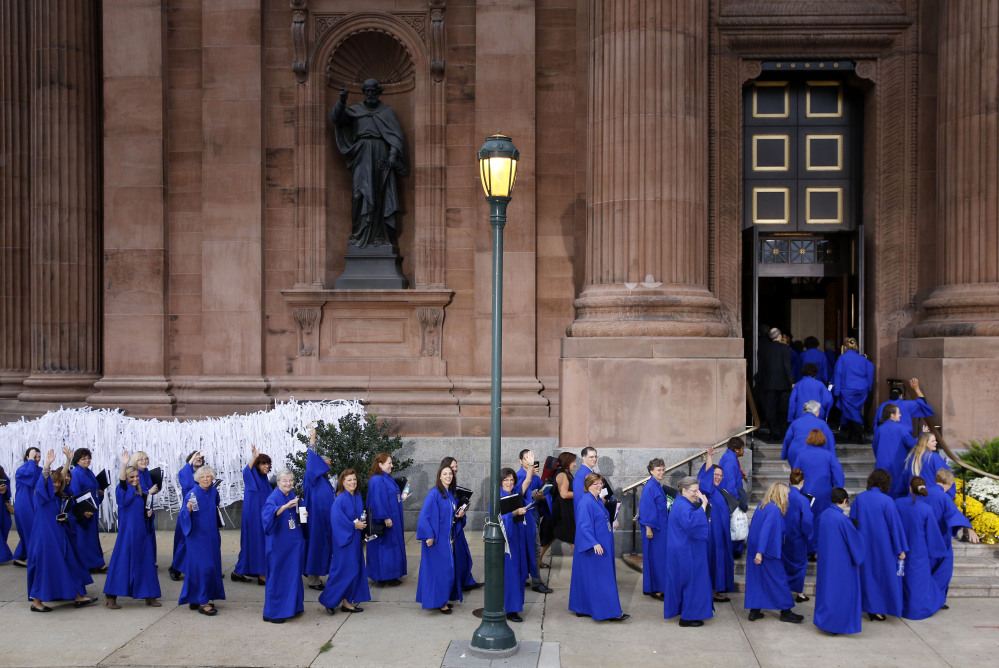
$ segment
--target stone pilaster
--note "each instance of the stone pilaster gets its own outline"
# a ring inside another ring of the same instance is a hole
[[[85,400],[101,370],[101,305],[99,296],[101,239],[101,109],[99,3],[90,1],[34,0],[31,4],[31,150],[30,187],[31,373],[19,398],[23,401],[72,402]]]

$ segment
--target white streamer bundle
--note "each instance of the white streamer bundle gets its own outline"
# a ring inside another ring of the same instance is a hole
[[[180,509],[181,491],[177,476],[191,451],[202,450],[207,463],[222,481],[219,487],[220,501],[223,506],[242,500],[244,489],[242,471],[250,460],[252,445],[272,458],[274,472],[284,468],[287,455],[305,449],[295,434],[305,433],[308,425],[319,420],[335,426],[341,417],[353,413],[365,419],[361,402],[343,400],[298,403],[293,399],[286,403],[277,403],[273,409],[249,414],[185,421],[130,418],[119,410],[80,408],[52,411],[36,419],[20,421],[0,426],[0,462],[7,473],[13,494],[15,472],[22,463],[25,450],[33,445],[41,450],[43,459],[48,449],[55,449],[57,457],[54,467],[65,463],[61,448],[65,445],[72,449],[87,447],[92,451],[91,470],[96,474],[106,468],[111,483],[100,510],[102,524],[110,529],[117,527],[117,509],[114,492],[121,466],[121,453],[142,450],[150,456],[150,467],[163,469],[163,489],[154,498],[154,508],[175,513]]]

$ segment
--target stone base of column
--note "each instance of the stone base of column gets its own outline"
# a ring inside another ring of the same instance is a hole
[[[900,340],[897,366],[899,377],[906,378],[917,377],[928,401],[935,411],[934,422],[941,426],[946,443],[954,449],[964,449],[969,440],[991,439],[999,434],[999,387],[994,380],[999,377],[999,337],[943,337]]]
[[[576,451],[586,446],[601,448],[703,448],[744,428],[746,412],[744,342],[739,338],[631,337],[563,338],[560,365],[560,446]]]
[[[633,286],[629,284],[588,286],[575,301],[576,319],[566,330],[569,337],[612,337],[635,336],[668,337],[725,337],[730,335],[730,327],[720,318],[720,303],[707,289],[684,285],[660,285],[652,287],[639,283]]]
[[[30,376],[26,372],[12,371],[0,371],[0,400],[11,399],[16,399],[24,388],[24,380]]]
[[[92,374],[44,372],[30,374],[23,382],[24,389],[17,395],[18,401],[38,404],[37,408],[42,411],[56,409],[60,406],[83,405],[86,401],[88,396],[93,393],[94,386],[101,376],[97,374]]]
[[[999,282],[978,284],[947,285],[936,288],[923,304],[926,314],[925,320],[914,328],[915,336],[920,338],[941,337],[990,337],[999,336]]]
[[[178,417],[201,418],[201,417],[230,415],[234,413],[245,414],[268,409],[273,406],[273,399],[267,395],[268,383],[261,377],[206,376],[171,378],[171,386],[176,403],[174,415]]]
[[[94,385],[98,392],[88,397],[87,402],[97,408],[120,408],[130,416],[147,418],[152,417],[171,417],[173,413],[174,398],[169,394],[169,384],[163,376],[106,376]]]

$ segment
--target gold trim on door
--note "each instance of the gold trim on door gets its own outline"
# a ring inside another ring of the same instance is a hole
[[[805,195],[806,199],[805,204],[805,222],[808,224],[842,224],[843,220],[843,187],[807,187]],[[837,195],[836,204],[837,218],[812,218],[811,213],[811,199],[812,193],[834,193]]]
[[[754,224],[786,224],[790,222],[790,189],[785,187],[754,187],[752,194],[752,215]],[[758,195],[762,193],[779,193],[783,195],[784,214],[782,218],[773,218],[767,219],[758,217]]]
[[[789,81],[762,81],[754,83],[752,98],[752,113],[754,118],[789,118],[790,114]],[[757,90],[762,87],[783,87],[784,91],[784,112],[781,114],[765,114],[759,113],[758,109]]]
[[[806,88],[806,117],[811,118],[841,118],[843,115],[843,89],[841,83],[836,81],[808,81]],[[835,113],[815,112],[813,113],[811,107],[811,87],[828,87],[834,86],[838,89],[837,102],[837,110]]]
[[[784,134],[760,134],[752,136],[752,170],[756,172],[788,171],[790,167],[790,135]],[[784,157],[782,166],[760,166],[758,160],[758,140],[782,140]]]
[[[805,139],[806,159],[805,161],[806,171],[842,171],[843,167],[843,136],[840,134],[806,134]],[[836,152],[837,158],[836,165],[812,165],[811,144],[812,140],[836,140],[837,144]]]

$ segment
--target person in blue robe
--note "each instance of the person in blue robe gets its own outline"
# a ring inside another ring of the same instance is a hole
[[[516,473],[516,483],[526,505],[531,506],[525,518],[526,543],[528,547],[528,567],[532,590],[539,593],[546,594],[554,592],[542,580],[540,576],[541,560],[538,552],[539,542],[539,529],[543,516],[550,513],[546,495],[540,491],[544,485],[538,472],[533,451],[529,449],[522,449],[519,456],[520,467]]]
[[[907,455],[917,443],[911,432],[911,422],[902,422],[899,408],[891,403],[887,403],[879,416],[880,423],[875,429],[872,447],[875,457],[875,467],[886,471],[891,477],[891,486],[887,494],[893,498],[898,498],[908,494],[908,481],[904,474],[905,462]]]
[[[860,567],[862,602],[862,610],[867,613],[871,621],[886,621],[887,615],[902,616],[903,596],[902,578],[897,575],[898,561],[905,560],[908,546],[898,509],[893,499],[887,493],[891,486],[891,475],[883,469],[875,469],[868,477],[866,491],[857,495],[850,508],[850,518],[854,520],[865,540],[865,558]]]
[[[213,484],[215,473],[209,466],[201,466],[194,474],[195,485],[185,498],[178,519],[178,523],[184,536],[185,556],[182,570],[185,576],[178,604],[187,603],[192,610],[196,609],[201,614],[212,616],[218,611],[212,601],[225,599],[221,554],[219,495]]]
[[[943,593],[945,602],[953,572],[954,560],[952,540],[958,530],[965,529],[968,533],[969,542],[975,544],[980,542],[979,536],[971,527],[969,520],[961,512],[948,493],[954,485],[954,474],[948,469],[937,469],[936,474],[936,483],[927,485],[928,494],[926,500],[933,509],[940,531],[946,555],[931,565],[932,574],[939,588]]]
[[[391,475],[393,464],[391,456],[387,453],[379,453],[372,465],[368,485],[367,496],[369,522],[376,525],[384,525],[384,533],[367,544],[367,565],[369,577],[376,582],[395,586],[401,584],[401,580],[407,573],[403,517],[402,496],[398,485]]]
[[[808,562],[808,542],[813,530],[813,517],[810,504],[811,500],[801,492],[804,482],[804,473],[796,468],[790,472],[787,508],[784,517],[784,542],[782,548],[782,560],[790,589],[795,596],[795,602],[805,602],[810,599],[803,594]]]
[[[846,426],[849,433],[848,438],[853,442],[862,443],[864,426],[863,407],[873,383],[874,375],[874,366],[867,358],[859,354],[857,340],[851,337],[846,339],[843,346],[843,353],[836,361],[833,376],[833,394],[837,405],[841,411],[841,424]]]
[[[836,456],[835,443],[834,437],[826,422],[818,416],[819,407],[818,402],[810,401],[806,405],[804,412],[790,424],[784,438],[780,459],[788,461],[792,468],[797,467],[796,456],[808,445],[807,440],[811,431],[819,431],[823,436],[823,447],[834,457]]]
[[[72,539],[79,558],[84,567],[94,572],[104,572],[106,568],[99,536],[99,514],[97,510],[83,512],[79,517],[76,513],[70,513],[69,518]],[[74,499],[90,492],[94,504],[99,508],[104,498],[104,492],[100,490],[96,477],[90,469],[92,454],[88,448],[78,448],[73,455],[73,467],[67,494]]]
[[[827,359],[828,367],[832,373],[834,373],[835,365],[838,359],[839,355],[836,351],[835,341],[832,339],[826,339],[824,347],[824,353]]]
[[[55,470],[50,468],[56,457],[54,449],[48,451],[34,490],[35,515],[27,554],[27,586],[33,612],[49,612],[53,609],[45,605],[42,601],[73,600],[76,608],[91,604],[98,599],[87,597],[86,586],[94,582],[88,571],[80,562],[70,537],[67,516],[72,499],[64,495],[66,484],[64,471],[68,471],[72,452],[64,446],[63,451],[66,456],[66,465]]]
[[[933,576],[932,571],[933,565],[946,557],[946,549],[932,506],[925,501],[929,491],[922,477],[916,476],[910,480],[910,495],[895,500],[909,548],[906,554],[903,582],[903,598],[902,617],[916,620],[929,618],[944,606],[945,594]]]
[[[926,417],[933,417],[934,411],[926,400],[919,384],[918,378],[911,378],[909,382],[916,396],[913,400],[901,399],[902,393],[898,390],[892,390],[889,400],[879,405],[875,414],[877,419],[881,418],[885,406],[892,404],[896,405],[901,412],[900,421],[908,427],[911,434],[912,428],[911,420]]]
[[[460,509],[456,515],[453,531],[456,575],[457,580],[461,585],[463,591],[473,590],[482,587],[481,583],[476,582],[472,574],[472,568],[473,564],[467,539],[464,532],[466,521],[465,509]],[[439,465],[451,468],[453,475],[449,490],[456,500],[457,476],[458,463],[454,457],[445,457]]]
[[[298,514],[299,499],[293,490],[295,483],[294,473],[286,468],[276,476],[277,487],[267,496],[260,512],[265,543],[266,557],[265,597],[263,611],[263,621],[280,624],[304,611],[304,589],[301,575],[305,554],[305,541]]]
[[[713,609],[710,574],[705,555],[708,549],[710,526],[707,512],[708,500],[700,490],[697,478],[689,476],[681,479],[679,483],[680,494],[673,502],[667,527],[667,553],[664,592],[664,618],[668,619],[680,615],[679,625],[683,627],[703,627],[703,620],[713,617]]]
[[[41,453],[38,447],[30,447],[25,451],[24,462],[15,472],[15,519],[16,529],[20,539],[13,556],[15,565],[25,567],[27,558],[29,539],[35,513],[34,498],[34,490],[41,472],[39,464]]]
[[[582,449],[580,459],[581,463],[579,469],[574,475],[572,493],[573,491],[574,510],[578,512],[579,503],[583,500],[585,492],[584,487],[584,483],[587,476],[592,473],[598,458],[596,449],[592,447],[586,447]]]
[[[739,508],[744,512],[748,512],[748,498],[744,489],[744,475],[739,460],[744,454],[745,445],[742,439],[733,436],[726,444],[726,450],[718,461],[718,465],[722,468],[723,476],[720,488],[739,500]],[[738,559],[742,554],[745,541],[732,541],[733,556]]]
[[[719,594],[734,590],[734,562],[730,529],[730,517],[728,501],[719,487],[724,478],[721,467],[713,464],[713,449],[709,449],[705,464],[698,473],[699,490],[707,498],[711,508],[709,519],[710,530],[707,551],[709,573],[714,594],[714,600],[720,602],[728,602],[730,598]]]
[[[662,601],[666,587],[667,535],[669,504],[662,482],[665,476],[665,462],[659,458],[653,458],[647,465],[651,478],[643,488],[639,502],[639,521],[642,538],[642,553],[643,593]]]
[[[910,485],[911,480],[915,475],[931,482],[936,480],[937,471],[942,469],[950,471],[949,466],[937,450],[938,446],[936,435],[924,431],[917,440],[915,445],[906,457],[902,475],[906,485]],[[948,496],[953,500],[956,494],[956,489],[952,486],[947,492]]]
[[[794,603],[784,567],[782,550],[784,527],[783,517],[786,513],[788,505],[788,486],[783,483],[775,482],[770,487],[752,517],[747,543],[746,583],[745,588],[744,607],[749,610],[748,621],[755,621],[763,617],[762,609],[777,609],[781,611],[780,618],[782,622],[801,623],[803,616],[793,612]],[[827,456],[823,450],[812,448]],[[807,485],[808,476],[806,472],[805,479]]]
[[[303,500],[308,512],[305,565],[302,572],[307,578],[309,588],[321,592],[325,588],[320,577],[329,572],[333,549],[333,540],[331,518],[331,512],[336,495],[328,477],[331,470],[330,464],[310,447],[307,452],[306,466],[303,482]]]
[[[818,418],[825,420],[833,404],[833,397],[825,384],[815,378],[815,365],[807,364],[803,366],[802,377],[791,390],[788,407],[787,419],[789,424],[803,414],[805,405],[810,401],[815,401],[819,403]]]
[[[147,510],[139,470],[130,464],[130,457],[127,451],[121,456],[121,470],[118,484],[114,490],[118,511],[118,530],[103,590],[106,606],[112,609],[120,609],[117,597],[129,597],[136,599],[145,599],[147,606],[162,607],[157,599],[162,595],[156,571],[155,554],[151,549],[149,534],[153,532],[152,510]]]
[[[337,477],[337,495],[328,513],[331,534],[335,547],[328,569],[326,588],[320,596],[319,601],[329,614],[334,614],[338,605],[342,611],[352,613],[362,612],[363,608],[357,604],[371,600],[364,560],[363,549],[364,541],[363,532],[366,527],[365,508],[354,469],[346,469]]]
[[[200,450],[189,454],[184,465],[178,473],[178,482],[181,487],[181,499],[188,499],[192,490],[197,486],[194,477],[195,472],[204,465],[204,457]],[[175,528],[172,554],[174,554],[168,572],[172,581],[180,581],[184,562],[186,558],[186,549],[183,531],[178,521]]]
[[[849,496],[843,488],[837,487],[832,490],[831,496],[832,506],[824,510],[819,537],[818,546],[820,557],[817,564],[815,607],[813,622],[819,629],[832,634],[848,634],[859,633],[862,629],[860,565],[864,562],[866,550],[864,538],[846,515]]]
[[[14,508],[11,501],[12,497],[10,481],[3,467],[0,465],[0,563],[5,563],[13,559],[13,553],[10,549],[7,542],[10,530],[13,524],[12,517],[14,514]]]
[[[259,453],[256,446],[252,446],[252,457],[243,470],[244,494],[241,516],[239,556],[230,576],[231,580],[241,582],[252,582],[251,575],[256,577],[258,585],[265,585],[268,562],[265,544],[265,535],[262,511],[264,505],[271,495],[272,490],[268,477],[272,462],[268,455]]]
[[[520,623],[524,620],[519,613],[523,611],[525,597],[523,584],[528,576],[530,555],[527,542],[530,510],[525,506],[500,515],[507,546],[504,556],[504,610],[509,621]],[[516,472],[509,468],[503,468],[500,473],[501,498],[521,493],[517,486]]]
[[[140,487],[146,496],[147,508],[150,510],[149,521],[150,526],[155,527],[155,511],[152,511],[152,497],[159,493],[160,489],[158,485],[153,484],[152,476],[148,467],[150,462],[148,454],[142,451],[137,451],[132,454],[129,465],[135,467],[139,474]],[[149,532],[148,537],[150,544],[150,549],[155,561],[157,553],[156,534],[155,530]]]
[[[603,477],[590,472],[582,485],[583,497],[578,500],[576,510],[576,540],[574,548],[568,608],[578,616],[588,616],[597,621],[623,621],[631,616],[622,612],[617,586],[613,531],[610,517],[600,495],[604,487]]]
[[[807,374],[805,367],[809,364],[814,364],[816,368],[816,373],[811,375],[817,380],[822,383],[825,388],[832,380],[832,367],[823,351],[819,349],[819,343],[818,339],[812,336],[807,336],[804,342],[805,349],[800,355],[799,360],[801,368],[802,381]]]
[[[809,437],[807,446],[798,454],[796,465],[803,473],[805,480],[802,491],[814,498],[811,504],[813,516],[813,531],[809,541],[809,552],[814,553],[817,548],[818,531],[820,526],[822,513],[829,507],[831,490],[835,487],[842,487],[845,482],[844,474],[838,459],[823,448],[825,438],[819,431],[813,431]]]
[[[460,583],[456,580],[453,534],[454,517],[457,510],[457,502],[448,489],[453,478],[453,470],[448,466],[440,466],[436,475],[436,485],[430,489],[419,514],[416,537],[421,543],[421,557],[415,601],[421,603],[423,609],[437,609],[444,614],[452,614],[450,600],[463,600]]]

